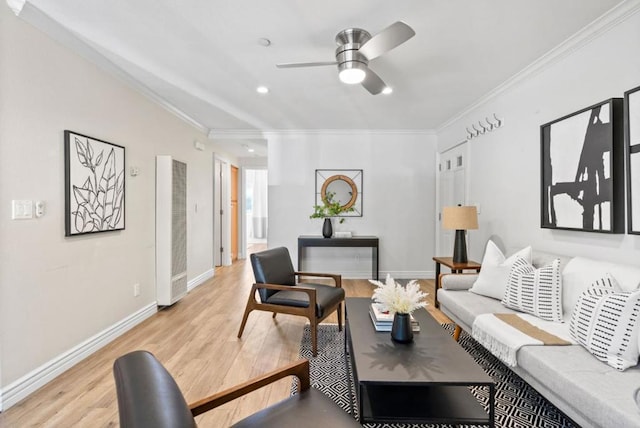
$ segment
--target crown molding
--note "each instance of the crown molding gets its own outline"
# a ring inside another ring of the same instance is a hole
[[[208,134],[209,139],[266,139],[276,137],[301,136],[351,135],[418,135],[433,136],[437,135],[434,129],[418,129],[414,130],[410,129],[270,129],[260,130],[230,129],[223,130],[221,129],[211,129]]]
[[[628,0],[619,4],[568,38],[563,42],[514,75],[498,86],[436,128],[437,133],[439,133],[467,115],[518,84],[550,67],[560,61],[628,19],[640,11],[640,0]]]
[[[26,2],[26,0],[6,0],[8,7],[13,11],[16,16],[19,16]]]
[[[100,69],[112,75],[153,102],[184,121],[201,132],[206,134],[209,130],[206,126],[165,100],[148,87],[143,84],[104,56],[87,41],[75,33],[65,28],[58,22],[32,4],[24,0],[6,0],[9,6],[17,16],[41,31],[51,38],[93,64],[97,65]]]

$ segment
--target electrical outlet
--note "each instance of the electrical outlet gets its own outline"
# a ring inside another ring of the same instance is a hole
[[[133,293],[134,297],[138,297],[140,294],[140,285],[141,284],[137,283],[133,285]]]

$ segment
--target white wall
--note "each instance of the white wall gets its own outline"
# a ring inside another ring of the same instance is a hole
[[[208,137],[44,35],[12,14],[5,5],[0,8],[0,200],[0,340],[1,387],[15,384],[83,342],[147,307],[155,307],[154,254],[155,155],[167,153],[188,164],[188,279],[192,283],[212,275],[212,174],[214,145],[209,141],[205,151],[195,151],[193,140],[207,141]],[[126,229],[122,231],[64,238],[64,177],[63,132],[66,128],[126,147],[126,170],[135,165],[141,170],[137,177],[126,176]],[[46,202],[46,215],[38,220],[10,220],[12,199],[42,200]],[[141,284],[141,296],[133,297],[134,283]]]
[[[434,135],[416,132],[326,132],[271,135],[268,142],[269,182],[269,247],[285,246],[289,248],[295,267],[297,262],[297,236],[302,235],[321,235],[322,220],[309,218],[315,201],[315,169],[363,169],[363,217],[349,217],[341,226],[334,223],[334,230],[348,230],[357,235],[377,235],[380,239],[380,276],[390,271],[396,278],[433,277],[434,223],[435,177],[434,171],[436,140]],[[349,277],[371,277],[370,249],[335,249],[313,248],[308,250],[309,255],[305,260],[304,269],[337,272]]]
[[[568,54],[496,96],[439,132],[438,140],[441,151],[465,138],[465,127],[495,113],[505,119],[505,126],[500,129],[471,140],[470,202],[481,204],[480,229],[472,232],[476,238],[472,240],[470,256],[480,261],[485,241],[492,234],[499,234],[509,248],[532,244],[534,248],[569,255],[580,255],[638,265],[640,261],[640,236],[616,235],[544,229],[540,229],[540,149],[539,130],[541,125],[609,98],[623,96],[624,91],[640,85],[640,56],[636,54],[640,45],[640,12],[634,15],[580,47],[567,47]]]

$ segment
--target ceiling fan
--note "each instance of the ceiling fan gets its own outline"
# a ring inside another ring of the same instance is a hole
[[[337,60],[328,62],[290,63],[277,64],[277,68],[290,68],[338,65],[339,77],[342,82],[349,84],[356,84],[361,83],[371,94],[376,95],[383,91],[387,86],[378,75],[371,70],[368,66],[369,61],[393,49],[408,40],[415,35],[415,31],[408,25],[403,22],[398,21],[373,36],[365,30],[357,28],[348,28],[338,33],[335,38],[338,47],[335,55]]]

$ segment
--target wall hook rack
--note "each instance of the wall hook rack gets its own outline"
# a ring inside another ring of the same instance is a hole
[[[493,120],[488,117],[489,116],[485,117],[484,121],[480,120],[475,124],[470,124],[471,130],[468,125],[466,128],[467,135],[466,137],[467,141],[493,131],[500,128],[504,125],[504,119],[499,118],[494,112],[493,114]]]

